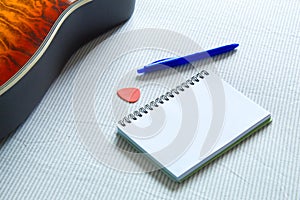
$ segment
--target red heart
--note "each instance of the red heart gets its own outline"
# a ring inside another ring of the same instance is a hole
[[[120,98],[130,103],[134,103],[138,101],[140,97],[140,90],[137,88],[125,88],[118,90],[117,93]]]

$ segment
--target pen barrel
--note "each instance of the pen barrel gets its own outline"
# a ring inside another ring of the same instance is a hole
[[[229,45],[220,47],[206,51],[207,55],[208,53],[210,57],[212,57],[222,54],[226,53],[233,50],[234,49],[239,45],[237,44],[231,44],[233,45]]]
[[[143,68],[138,70],[139,73],[145,73],[152,72],[165,69],[179,67],[183,66],[192,62],[201,60],[216,56],[231,51],[236,48],[239,44],[230,44],[232,45],[228,45],[209,50],[207,51],[199,52],[192,54],[186,56],[180,57],[169,58],[154,62],[154,63],[148,65]]]
[[[146,73],[151,72],[168,69],[169,68],[175,68],[183,66],[192,62],[204,59],[210,57],[210,55],[206,52],[199,52],[197,53],[182,57],[177,57],[166,60],[159,62],[150,64],[144,67],[143,70]]]

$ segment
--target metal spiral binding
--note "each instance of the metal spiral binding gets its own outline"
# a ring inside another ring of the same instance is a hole
[[[154,108],[159,106],[159,104],[164,104],[165,101],[169,101],[170,99],[176,97],[174,96],[179,94],[179,93],[184,91],[184,88],[189,88],[190,86],[195,84],[195,82],[199,82],[199,79],[204,79],[206,75],[207,77],[209,74],[207,71],[203,70],[197,74],[186,81],[182,83],[173,89],[167,92],[163,95],[150,102],[150,103],[145,105],[145,106],[140,108],[127,116],[126,116],[121,120],[118,122],[121,126],[125,127],[126,125],[126,123],[131,123],[132,120],[137,120],[138,117],[142,117],[143,116],[142,113],[147,114],[148,112],[153,110]]]

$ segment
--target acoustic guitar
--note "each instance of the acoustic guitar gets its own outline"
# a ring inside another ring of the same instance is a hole
[[[0,3],[0,138],[4,137],[15,130],[19,125],[23,123],[40,101],[52,83],[59,74],[63,67],[70,57],[80,46],[101,34],[129,19],[134,10],[135,0],[1,0]]]

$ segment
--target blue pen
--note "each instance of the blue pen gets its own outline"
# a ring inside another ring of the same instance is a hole
[[[167,58],[160,60],[156,61],[137,70],[139,74],[143,73],[147,73],[165,69],[178,67],[189,63],[207,58],[216,56],[234,50],[237,46],[238,48],[239,44],[231,44],[229,45],[228,45],[209,50],[201,52],[199,52],[189,55],[181,57]]]

